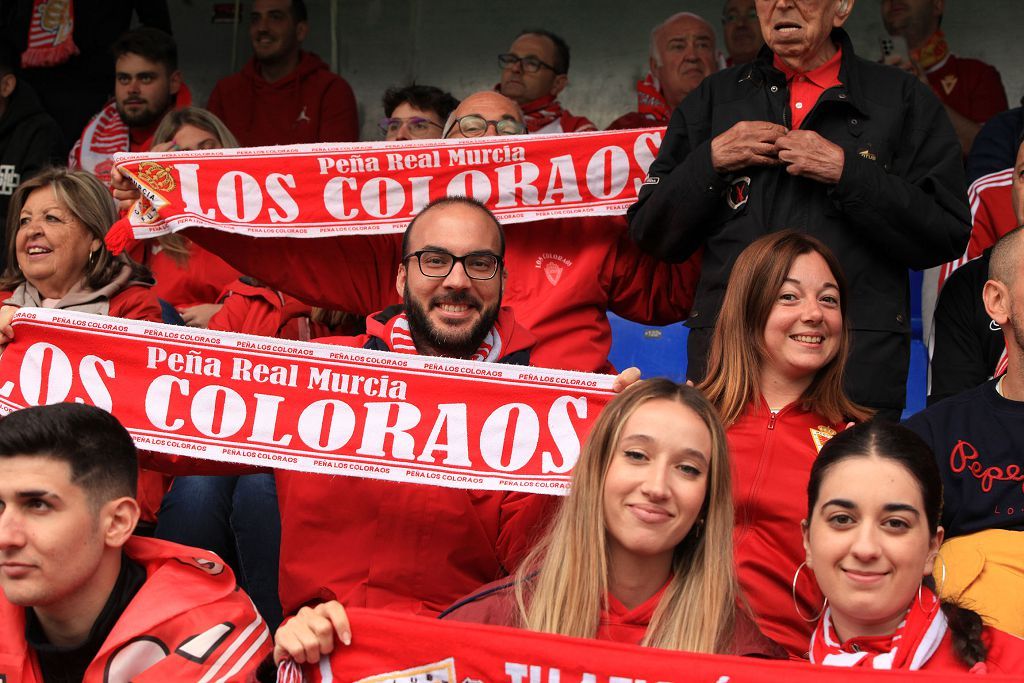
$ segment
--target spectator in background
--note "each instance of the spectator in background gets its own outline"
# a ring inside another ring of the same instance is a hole
[[[309,29],[307,8],[304,0],[253,0],[249,30],[253,56],[240,72],[219,80],[210,96],[207,108],[225,122],[243,146],[256,146],[322,142],[345,142],[359,140],[359,125],[355,99],[352,89],[344,79],[330,71],[328,65],[316,55],[301,49]]]
[[[152,239],[133,241],[126,251],[132,259],[148,267],[156,279],[153,291],[161,300],[174,308],[186,325],[197,327],[206,327],[210,318],[221,308],[217,302],[223,289],[241,274],[226,264],[223,260],[189,241],[178,233],[171,233]],[[239,147],[236,138],[214,114],[197,107],[186,107],[169,112],[163,119],[154,134],[153,151],[202,150]]]
[[[433,86],[412,84],[404,87],[389,88],[384,94],[382,101],[385,116],[380,122],[379,126],[387,141],[437,138],[441,138],[444,124],[459,103],[451,94]]]
[[[722,19],[725,47],[728,54],[727,67],[751,62],[756,58],[758,51],[763,47],[764,42],[757,16],[754,0],[727,0],[723,9],[723,15]]]
[[[109,184],[113,153],[135,151],[149,151],[155,130],[167,112],[191,104],[191,96],[178,68],[177,46],[171,36],[157,29],[141,28],[123,34],[111,48],[117,57],[115,71],[115,99],[104,107],[87,125],[70,153],[67,166],[72,170],[86,170]]]
[[[994,115],[1007,109],[1007,97],[998,71],[990,65],[979,60],[958,57],[952,54],[940,27],[946,0],[881,0],[881,12],[884,25],[890,35],[905,37],[910,53],[910,63],[896,62],[900,66],[909,69],[931,88],[943,103],[956,131],[964,156],[968,154],[982,124]]]
[[[501,94],[518,103],[524,114],[528,130],[532,133],[562,133],[595,130],[596,126],[587,118],[573,115],[562,107],[557,98],[567,85],[570,60],[569,45],[559,36],[546,30],[532,29],[522,31],[509,48],[508,52],[498,55],[498,62],[501,69],[501,79],[497,89]]]
[[[651,31],[650,44],[649,72],[645,78],[637,83],[638,110],[619,117],[608,126],[608,130],[665,126],[673,112],[687,95],[701,83],[705,77],[717,71],[719,67],[713,26],[701,17],[689,12],[680,12],[670,17]]]
[[[4,228],[9,200],[17,186],[42,168],[61,161],[61,131],[56,121],[44,111],[32,87],[24,82],[20,82],[16,74],[17,56],[9,46],[0,44],[0,235],[4,235]],[[0,272],[5,264],[5,257],[0,254]]]
[[[853,8],[852,0],[804,0],[798,3],[758,3],[759,22],[768,47],[753,64],[736,66],[709,77],[676,110],[657,157],[630,213],[632,236],[654,255],[679,262],[704,247],[701,278],[688,325],[688,375],[696,382],[704,376],[707,349],[734,261],[745,246],[766,233],[787,229],[803,230],[823,241],[838,256],[851,287],[849,315],[853,337],[846,388],[850,399],[898,419],[904,404],[910,353],[909,269],[939,265],[961,254],[970,235],[962,162],[954,130],[934,94],[911,75],[858,57],[843,27]]]
[[[950,574],[940,594],[971,601],[990,623],[1017,635],[1024,635],[1024,540],[1024,492],[1019,475],[1024,464],[1024,280],[1024,228],[1018,228],[999,239],[991,253],[987,278],[982,293],[985,309],[992,322],[1000,327],[1006,347],[1006,373],[935,404],[910,418],[905,424],[920,435],[934,451],[942,475],[945,506],[941,517],[947,540],[941,549]]]
[[[0,44],[7,43],[22,57],[21,79],[35,89],[45,110],[55,118],[61,128],[61,159],[66,158],[69,150],[93,115],[105,105],[113,91],[110,76],[114,70],[116,57],[110,49],[115,40],[132,27],[133,15],[139,24],[172,33],[170,18],[166,0],[109,0],[105,2],[53,2],[43,3],[13,0],[0,3]],[[55,23],[43,23],[42,7],[51,10],[62,7],[68,8],[58,16]]]

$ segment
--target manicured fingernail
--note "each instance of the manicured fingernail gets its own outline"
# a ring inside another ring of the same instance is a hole
[[[351,645],[351,634],[348,632],[344,632],[341,639],[343,644],[347,646]]]

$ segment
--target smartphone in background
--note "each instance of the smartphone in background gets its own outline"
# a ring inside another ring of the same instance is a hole
[[[892,61],[891,59],[894,55],[899,57],[900,61],[909,62],[909,49],[906,40],[903,36],[896,36],[884,35],[879,39],[882,61]]]

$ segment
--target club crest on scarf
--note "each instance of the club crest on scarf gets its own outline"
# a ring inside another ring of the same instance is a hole
[[[559,254],[551,253],[544,253],[535,261],[535,267],[541,270],[550,284],[553,286],[557,286],[566,269],[572,267],[573,261]]]
[[[749,199],[751,180],[747,175],[734,180],[727,192],[727,202],[731,209],[739,209],[747,203]]]
[[[420,683],[426,681],[433,683],[459,683],[456,675],[454,658],[450,657],[444,660],[399,671],[385,673],[361,679],[355,683]]]

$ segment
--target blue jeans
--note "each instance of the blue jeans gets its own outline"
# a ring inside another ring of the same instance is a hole
[[[234,570],[239,584],[249,595],[273,633],[280,624],[282,613],[278,591],[278,572],[281,529],[274,477],[270,473],[239,476],[196,476],[176,477],[171,488],[162,500],[155,533],[157,538],[217,552]]]

